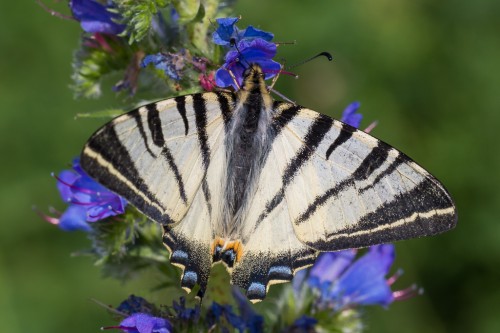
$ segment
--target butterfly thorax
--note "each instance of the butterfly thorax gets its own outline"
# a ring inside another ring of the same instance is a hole
[[[224,199],[225,205],[222,210],[222,228],[220,236],[231,239],[235,235],[241,235],[240,231],[242,222],[247,214],[248,206],[255,193],[255,187],[264,161],[270,149],[269,131],[273,100],[267,90],[261,69],[257,66],[252,66],[246,73],[242,88],[237,92],[236,105],[230,125],[230,135],[227,135],[225,140],[226,158],[225,172],[227,173],[227,180],[224,187],[225,193]]]

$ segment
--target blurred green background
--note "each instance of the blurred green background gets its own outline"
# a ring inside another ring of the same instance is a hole
[[[298,41],[294,46],[280,46],[278,54],[292,64],[321,51],[331,51],[336,61],[318,60],[295,69],[301,79],[281,78],[275,88],[299,103],[336,117],[349,102],[356,100],[362,101],[363,127],[375,119],[380,122],[373,134],[407,153],[438,177],[447,187],[456,201],[459,214],[459,228],[440,236],[397,243],[397,266],[406,271],[394,287],[403,288],[415,282],[425,289],[425,295],[391,305],[389,309],[369,308],[364,313],[367,332],[500,332],[500,197],[499,190],[500,160],[498,135],[500,130],[500,2],[496,0],[351,0],[284,1],[242,0],[237,3],[237,14],[244,16],[240,26],[251,24],[275,33],[276,41]],[[0,202],[0,332],[97,332],[100,326],[113,324],[105,311],[90,301],[91,297],[116,305],[132,292],[163,303],[168,296],[148,290],[157,277],[152,273],[125,285],[102,277],[90,258],[71,257],[71,253],[86,248],[89,244],[84,233],[65,233],[41,220],[32,210],[33,205],[46,212],[49,206],[64,209],[50,174],[66,167],[101,121],[74,118],[76,113],[121,106],[108,84],[101,100],[74,100],[69,89],[72,51],[77,47],[80,29],[78,24],[53,18],[31,1],[1,1],[0,6],[0,141],[1,145]],[[57,4],[47,1],[49,5],[67,13],[64,2]]]

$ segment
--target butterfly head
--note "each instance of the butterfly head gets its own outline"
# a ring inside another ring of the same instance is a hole
[[[252,64],[244,71],[243,78],[243,82],[242,89],[249,92],[253,92],[257,90],[261,92],[267,92],[265,81],[265,76],[263,72],[261,67],[257,64]]]

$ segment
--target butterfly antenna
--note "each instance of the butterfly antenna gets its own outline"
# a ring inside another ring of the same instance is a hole
[[[231,38],[230,41],[230,47],[234,47],[239,55],[237,61],[245,62],[246,66],[249,67],[250,67],[250,65],[242,55],[242,53],[239,49],[235,38]]]
[[[324,57],[331,61],[333,60],[333,56],[328,52],[324,51],[326,52],[322,52],[314,56],[299,62],[285,68],[288,69],[294,68],[296,67],[304,64],[315,59],[320,57]]]

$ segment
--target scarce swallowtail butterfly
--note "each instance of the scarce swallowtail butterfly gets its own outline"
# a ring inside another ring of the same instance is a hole
[[[247,297],[254,302],[264,299],[270,284],[290,281],[298,270],[313,264],[320,251],[333,251],[437,234],[453,228],[456,223],[456,213],[453,201],[439,181],[401,152],[360,130],[309,109],[288,102],[274,101],[267,89],[261,68],[257,65],[252,65],[246,70],[242,87],[238,92],[209,92],[177,97],[146,105],[116,118],[101,128],[89,139],[81,154],[81,165],[89,175],[108,188],[125,198],[148,217],[163,226],[163,241],[169,250],[171,263],[183,269],[181,286],[189,291],[198,284],[200,297],[204,295],[212,263],[223,262],[230,273],[232,283],[246,290]]]

